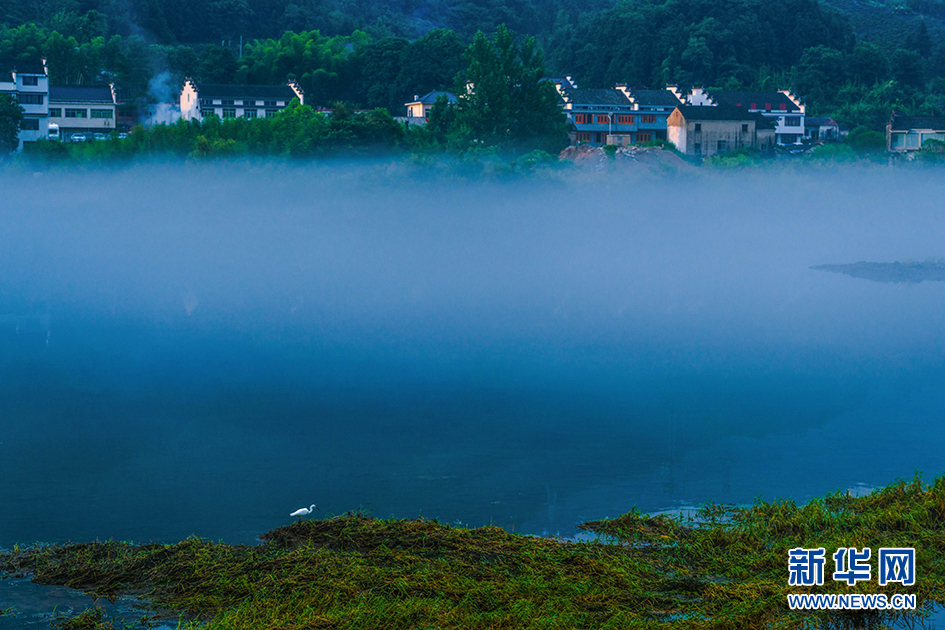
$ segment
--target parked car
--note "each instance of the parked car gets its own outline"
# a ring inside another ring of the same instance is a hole
[[[48,140],[60,140],[60,129],[58,124],[54,123],[49,123],[48,128]]]
[[[85,134],[83,133],[73,133],[71,136],[71,141],[74,142],[85,142],[87,139]]]
[[[127,138],[128,134],[124,132],[122,132],[117,135],[118,140],[119,139],[123,139]]]
[[[108,134],[96,132],[93,137],[94,137],[94,140],[98,141],[103,140],[107,140],[108,138]]]

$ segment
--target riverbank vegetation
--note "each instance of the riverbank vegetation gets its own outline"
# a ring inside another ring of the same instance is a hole
[[[577,542],[512,534],[496,527],[458,528],[428,520],[378,520],[359,513],[294,523],[265,533],[259,546],[230,545],[197,539],[166,545],[109,541],[16,549],[0,555],[0,571],[5,576],[30,574],[35,582],[71,586],[103,599],[133,592],[158,615],[187,618],[190,627],[239,629],[276,628],[732,628],[877,627],[892,620],[893,613],[872,611],[838,612],[789,611],[785,601],[788,593],[913,593],[920,607],[909,616],[914,619],[934,604],[945,604],[945,476],[924,484],[918,476],[858,497],[838,492],[799,506],[789,499],[740,507],[707,504],[695,516],[648,516],[635,510],[615,519],[588,522],[579,527],[602,537],[593,542]],[[879,547],[914,547],[917,561],[915,586],[877,586],[876,558]],[[788,551],[794,547],[827,549],[824,586],[788,586]],[[851,586],[831,579],[833,551],[850,546],[872,548],[873,579]]]

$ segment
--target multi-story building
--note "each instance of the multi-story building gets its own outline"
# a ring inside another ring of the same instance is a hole
[[[50,86],[49,91],[49,122],[59,125],[60,137],[63,141],[72,140],[76,135],[88,140],[89,134],[109,134],[116,130],[116,111],[117,101],[113,84],[103,86]]]
[[[614,89],[585,89],[569,88],[567,84],[555,82],[569,120],[575,129],[570,134],[572,143],[584,142],[599,145],[607,144],[628,145],[666,138],[666,120],[675,107],[681,103],[671,94],[664,90],[650,90],[643,88],[629,88],[624,84],[618,84]]]
[[[778,145],[800,144],[805,134],[805,105],[798,97],[788,90],[782,90],[775,92],[757,92],[706,90],[702,88],[694,88],[687,94],[681,93],[676,86],[670,85],[665,88],[686,104],[693,106],[719,106],[740,109],[753,113],[758,113],[773,122],[775,126],[775,140]]]
[[[26,144],[48,137],[48,95],[49,89],[46,62],[44,58],[41,61],[30,63],[20,62],[0,65],[0,92],[14,95],[24,112],[24,117],[20,127],[18,150]]]
[[[454,94],[444,91],[432,91],[422,96],[415,95],[414,100],[404,104],[407,108],[407,122],[414,124],[423,124],[427,121],[428,113],[435,103],[438,97],[442,94],[446,98],[448,103],[453,104],[457,103],[457,98]]]
[[[945,117],[919,116],[904,116],[893,111],[889,122],[886,127],[887,149],[892,152],[902,153],[921,149],[924,143],[930,140],[945,142]]]
[[[272,117],[283,109],[296,97],[304,105],[304,92],[296,82],[290,82],[285,85],[229,85],[196,83],[190,79],[186,79],[180,95],[180,106],[181,116],[186,120],[202,120],[208,115],[215,115],[223,119],[242,117],[249,118]]]
[[[667,120],[668,140],[674,144],[679,151],[687,155],[706,157],[732,150],[743,148],[752,148],[764,151],[773,150],[775,131],[773,122],[756,112],[747,112],[742,109],[718,106],[711,107],[701,106],[680,106],[675,108]]]

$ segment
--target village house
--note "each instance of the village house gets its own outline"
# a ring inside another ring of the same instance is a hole
[[[774,124],[760,114],[739,109],[719,106],[679,106],[674,109],[667,119],[667,138],[681,152],[687,155],[706,157],[741,148],[751,148],[763,151],[773,151],[775,132]]]
[[[284,85],[231,85],[195,83],[192,79],[186,79],[180,95],[180,106],[181,116],[186,120],[202,120],[209,115],[215,115],[223,119],[242,117],[247,118],[258,118],[274,116],[283,109],[296,97],[304,105],[304,95],[300,86],[294,81]]]
[[[805,135],[805,114],[806,106],[798,97],[788,90],[782,90],[774,92],[756,92],[709,90],[694,88],[687,94],[681,93],[675,85],[669,85],[665,88],[687,105],[696,106],[714,106],[734,108],[760,114],[775,124],[775,142],[779,145],[799,144]]]
[[[893,112],[886,128],[887,149],[892,152],[900,153],[919,150],[927,140],[934,140],[945,142],[945,117],[917,116],[904,116]]]
[[[804,125],[805,131],[805,140],[813,143],[839,140],[841,136],[838,123],[829,117],[805,117]]]
[[[415,95],[414,100],[405,104],[407,111],[407,122],[411,124],[424,124],[427,122],[428,112],[433,106],[440,95],[444,95],[447,99],[448,103],[453,104],[457,103],[457,98],[454,94],[444,91],[432,91],[420,97]]]
[[[596,145],[611,144],[629,144],[635,142],[636,121],[632,104],[625,94],[615,89],[588,89],[564,89],[560,92],[565,112],[574,129],[569,135],[572,144],[583,142]]]
[[[48,112],[49,105],[48,98],[49,94],[48,75],[46,59],[30,63],[20,62],[13,64],[0,64],[0,93],[12,94],[25,112],[20,128],[18,151],[25,145],[47,137],[49,119]]]
[[[88,139],[88,134],[109,134],[116,129],[116,109],[117,101],[113,84],[103,86],[50,86],[49,91],[49,122],[59,126],[61,140],[71,140],[79,136],[83,139]]]

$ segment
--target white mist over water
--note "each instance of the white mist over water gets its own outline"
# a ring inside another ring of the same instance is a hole
[[[188,165],[24,177],[15,171],[0,174],[5,194],[0,220],[0,442],[0,506],[0,546],[22,541],[106,538],[175,540],[194,534],[244,543],[287,520],[280,515],[314,501],[330,515],[368,504],[376,516],[424,516],[531,532],[569,533],[577,522],[643,509],[793,496],[799,500],[858,484],[879,486],[922,469],[929,477],[941,474],[943,355],[945,283],[884,284],[811,270],[811,265],[945,257],[944,180],[925,171],[762,173],[671,179],[475,182],[432,178],[405,167],[341,165],[311,167]],[[39,519],[34,506],[53,503],[63,509]]]

